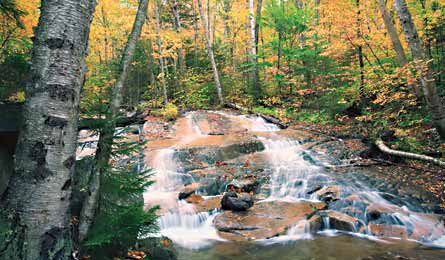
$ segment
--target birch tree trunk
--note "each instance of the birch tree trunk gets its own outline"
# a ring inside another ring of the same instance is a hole
[[[204,14],[202,6],[201,0],[197,0],[198,5],[198,9],[201,17],[201,22],[205,32],[205,38],[207,51],[209,56],[212,67],[214,78],[215,84],[217,91],[218,100],[221,106],[224,104],[224,100],[223,100],[221,83],[220,82],[218,69],[216,63],[214,56],[213,48],[211,43],[210,34],[206,17]]]
[[[79,105],[79,98],[86,70],[84,61],[87,51],[89,30],[96,4],[96,0],[68,0],[62,1],[42,0],[39,21],[35,36],[29,81],[26,87],[27,96],[23,114],[24,120],[16,150],[15,165],[15,173],[11,178],[9,188],[2,202],[2,213],[8,212],[12,217],[12,232],[9,238],[0,245],[0,258],[32,260],[41,259],[68,259],[72,252],[72,246],[69,219],[69,207],[71,191],[71,178],[74,173],[75,153],[77,145]]]
[[[89,194],[85,199],[80,217],[79,228],[79,239],[82,241],[87,236],[96,214],[99,201],[101,182],[106,166],[109,162],[112,150],[113,138],[116,125],[116,117],[121,106],[123,95],[124,84],[128,76],[128,74],[133,57],[137,42],[140,36],[147,12],[148,0],[140,0],[132,31],[128,38],[121,61],[119,72],[119,77],[112,90],[112,94],[110,102],[109,112],[106,119],[106,124],[101,131],[95,158],[95,166],[90,179]]]
[[[160,21],[159,8],[159,4],[158,0],[154,0],[154,4],[155,22],[155,27],[157,38],[158,51],[159,55],[159,59],[161,71],[161,78],[163,89],[164,105],[166,106],[168,103],[168,101],[167,86],[165,77],[166,73],[165,61],[162,55],[163,50],[162,45],[162,41],[160,33]]]
[[[394,49],[396,53],[398,62],[401,66],[405,66],[408,62],[407,58],[406,57],[405,52],[401,43],[396,29],[393,23],[390,15],[387,9],[385,0],[378,0],[378,2],[379,10],[382,16],[384,23],[384,24],[389,35]]]
[[[254,102],[257,102],[261,94],[261,88],[259,82],[258,65],[257,46],[258,42],[256,40],[257,36],[256,31],[256,27],[254,7],[254,1],[252,0],[248,0],[249,16],[250,36],[251,44],[250,48],[251,60],[253,64],[252,77],[252,88],[254,96]]]
[[[441,138],[445,141],[445,108],[439,95],[436,86],[432,64],[428,59],[426,51],[423,47],[416,28],[413,21],[405,0],[394,0],[394,6],[397,11],[403,29],[414,60],[416,61],[418,71],[422,72],[421,79],[420,79],[425,99],[432,116],[433,122]]]
[[[179,35],[181,35],[180,34],[182,30],[182,26],[180,18],[178,1],[176,0],[171,0],[172,10],[174,17],[175,24],[175,28]],[[181,47],[177,49],[178,61],[178,68],[179,72],[182,76],[183,73],[184,65],[184,58],[183,51],[182,47]]]

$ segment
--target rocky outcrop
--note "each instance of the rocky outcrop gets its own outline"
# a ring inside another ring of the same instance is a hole
[[[316,203],[304,201],[296,202],[274,201],[266,201],[257,204],[251,208],[244,212],[239,212],[225,211],[216,216],[214,220],[214,225],[220,232],[221,237],[231,240],[247,240],[271,238],[285,233],[287,229],[308,216],[313,214],[317,209],[325,207],[323,203]]]
[[[238,211],[245,211],[253,206],[254,202],[252,195],[248,193],[238,193],[231,191],[233,192],[229,192],[225,193],[221,201],[221,208],[225,210]]]
[[[180,146],[176,149],[176,153],[175,155],[179,160],[181,168],[185,171],[190,171],[210,167],[216,165],[217,163],[233,159],[245,154],[249,154],[264,150],[264,146],[262,142],[252,136],[245,134],[238,134],[240,135],[220,136],[206,136]]]

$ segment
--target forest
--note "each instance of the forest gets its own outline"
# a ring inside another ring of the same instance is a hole
[[[46,260],[89,259],[441,259],[445,253],[445,0],[53,0],[0,0],[0,259]]]

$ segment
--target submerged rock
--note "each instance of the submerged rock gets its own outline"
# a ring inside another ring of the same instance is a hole
[[[406,227],[401,225],[378,224],[372,223],[368,223],[368,229],[371,234],[375,236],[384,237],[394,237],[398,238],[407,239],[408,237],[408,231]]]
[[[221,237],[230,240],[242,240],[265,239],[284,234],[288,228],[294,225],[308,216],[313,214],[317,209],[324,207],[324,203],[303,201],[296,202],[274,201],[266,201],[257,204],[248,210],[243,212],[239,212],[225,211],[215,217],[214,222],[215,227],[219,230]]]
[[[245,211],[251,207],[253,206],[254,202],[253,198],[250,194],[246,193],[226,192],[228,193],[225,193],[221,201],[221,208],[225,210],[240,211]]]

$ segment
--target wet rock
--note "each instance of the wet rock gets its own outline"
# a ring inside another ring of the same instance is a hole
[[[173,245],[172,241],[166,237],[153,237],[137,241],[137,249],[146,253],[152,259],[174,260],[178,259],[178,254],[176,250]]]
[[[428,214],[418,214],[419,218],[414,218],[418,220],[414,222],[412,227],[410,231],[409,238],[420,241],[429,241],[438,239],[445,234],[445,228],[444,223],[442,217],[434,215]]]
[[[197,194],[193,194],[189,196],[186,200],[188,203],[197,204],[198,204],[204,200],[202,196]]]
[[[254,202],[253,198],[250,194],[246,193],[226,192],[228,193],[225,193],[221,201],[221,208],[225,210],[240,211],[245,211],[251,207],[253,206]]]
[[[329,221],[329,228],[343,231],[354,232],[358,230],[360,224],[359,220],[355,218],[337,211],[329,210],[325,210],[327,211],[321,211],[319,212],[320,216],[327,218],[325,217],[327,217]],[[328,227],[323,227],[326,228]]]
[[[193,184],[186,185],[180,193],[179,192],[178,199],[181,200],[186,199],[191,195],[193,194],[199,189],[200,185],[199,183],[191,183]]]
[[[321,216],[319,215],[313,215],[312,217],[308,219],[309,227],[311,233],[315,233],[321,230],[323,226],[323,221]]]
[[[330,203],[334,201],[336,201],[340,199],[340,195],[341,191],[340,186],[327,186],[329,187],[325,187],[315,192],[315,195],[322,201],[329,204]]]
[[[316,186],[307,192],[308,195],[310,195],[322,189],[322,186],[320,185],[318,185]]]
[[[394,237],[403,239],[407,239],[408,237],[408,232],[406,226],[396,225],[382,224],[368,223],[368,229],[371,234],[375,236],[386,237]]]
[[[221,206],[221,202],[222,196],[215,196],[213,197],[207,198],[201,201],[197,204],[196,203],[196,208],[198,212],[212,211],[215,209],[219,209]]]
[[[249,175],[244,177],[240,180],[232,180],[227,186],[226,191],[232,191],[245,192],[249,193],[252,192],[256,192],[258,185],[257,177],[253,175]]]
[[[241,135],[219,136],[206,136],[192,141],[192,142],[179,146],[175,155],[179,160],[182,168],[187,171],[209,167],[214,165],[218,162],[222,162],[233,159],[241,155],[248,154],[264,150],[265,149],[263,143],[257,139],[247,134]]]
[[[370,205],[369,205],[366,210],[366,214],[368,221],[376,221],[381,220],[391,221],[393,222],[389,222],[395,224],[394,221],[395,219],[391,216],[396,213],[397,213],[401,215],[407,215],[407,212],[402,208],[398,206],[392,204],[384,203],[375,203]]]
[[[257,204],[248,210],[243,212],[224,211],[215,217],[214,222],[215,227],[219,230],[222,237],[231,240],[246,240],[270,238],[285,233],[287,229],[308,216],[313,215],[317,208],[324,207],[324,203],[319,203],[304,201],[296,202],[274,201],[266,201]]]

